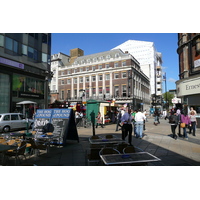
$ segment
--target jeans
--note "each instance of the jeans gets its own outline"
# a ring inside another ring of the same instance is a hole
[[[183,128],[183,136],[186,138],[188,138],[186,128],[187,127]]]
[[[137,136],[136,123],[137,122],[133,122],[133,124],[134,136]]]
[[[196,122],[194,121],[192,121],[191,124],[193,126],[189,127],[189,132],[190,134],[193,129],[193,135],[195,135],[196,126]]]
[[[138,137],[142,138],[143,134],[143,125],[144,125],[143,121],[139,121],[137,122],[136,123],[136,137]]]

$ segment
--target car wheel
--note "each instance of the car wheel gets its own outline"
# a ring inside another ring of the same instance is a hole
[[[9,126],[5,126],[3,129],[3,132],[9,132],[10,131],[10,127]]]

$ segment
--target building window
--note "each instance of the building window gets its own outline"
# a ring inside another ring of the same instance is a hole
[[[102,88],[103,87],[99,87],[99,96],[102,96],[103,95]]]
[[[47,34],[44,34],[43,32],[42,37],[42,43],[48,44],[47,43]]]
[[[110,55],[108,55],[107,54],[106,59],[110,59]]]
[[[114,62],[114,67],[119,67],[119,63],[117,61],[115,64]]]
[[[86,71],[89,71],[89,67],[86,67]]]
[[[97,58],[93,58],[93,62],[96,62],[97,60]]]
[[[101,75],[99,75],[99,81],[102,81],[103,80],[103,76]]]
[[[126,78],[127,76],[126,72],[122,72],[122,78]]]
[[[42,62],[47,62],[47,54],[43,53],[42,54]]]
[[[74,84],[77,84],[77,78],[74,78]]]
[[[0,46],[4,47],[4,36],[2,35],[0,35]]]
[[[110,93],[110,88],[108,87],[106,87],[106,97],[109,97]]]
[[[22,54],[27,56],[28,47],[26,45],[22,45]]]
[[[62,90],[61,93],[61,100],[64,100],[64,90]]]
[[[77,98],[77,89],[75,89],[74,92],[74,97]]]
[[[122,85],[122,96],[125,97],[126,97],[127,92],[127,88],[126,85]]]
[[[102,65],[100,65],[98,67],[100,71],[102,69]]]
[[[96,67],[97,66],[92,66],[92,70],[95,71]]]
[[[13,40],[10,38],[6,37],[6,43],[5,48],[12,51],[13,49]]]
[[[106,64],[105,67],[108,68],[110,67],[109,64]]]
[[[85,76],[85,81],[88,82],[89,82],[89,76],[87,76],[86,78]]]
[[[94,96],[95,98],[96,94],[96,88],[92,88],[92,96]]]
[[[103,60],[103,56],[102,56],[98,58],[100,59],[98,60]]]
[[[13,52],[14,51],[16,53],[18,53],[18,42],[14,40]]]
[[[110,74],[105,74],[105,80],[110,80]]]
[[[92,82],[95,82],[96,80],[96,75],[92,76]]]
[[[68,70],[68,75],[71,74],[71,70]]]
[[[67,79],[67,84],[71,84],[71,79]]]
[[[79,81],[81,82],[79,83],[83,83],[83,77],[80,77]]]
[[[114,86],[114,95],[115,97],[119,97],[119,86]]]
[[[115,58],[118,58],[119,57],[119,53],[116,53],[115,56]]]
[[[80,72],[83,72],[83,68],[80,68]]]
[[[119,78],[119,73],[114,73],[114,78],[117,79]]]
[[[122,64],[122,66],[126,66],[126,61],[123,61]]]
[[[64,85],[64,80],[61,80],[61,85]]]

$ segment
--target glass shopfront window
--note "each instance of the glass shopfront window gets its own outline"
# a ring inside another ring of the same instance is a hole
[[[1,90],[0,95],[0,113],[5,113],[9,112],[10,104],[10,82],[9,75],[0,73],[0,92]]]
[[[30,77],[25,76],[17,74],[13,74],[13,83],[12,90],[16,92],[17,91],[31,93],[44,94],[44,81],[41,81],[41,80]]]

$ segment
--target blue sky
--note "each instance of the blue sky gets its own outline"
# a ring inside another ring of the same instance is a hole
[[[136,40],[154,42],[155,47],[157,51],[162,53],[162,57],[163,63],[162,65],[164,69],[163,71],[166,72],[167,80],[167,90],[172,89],[176,89],[175,81],[179,79],[178,76],[179,72],[178,55],[176,51],[178,46],[177,45],[178,37],[177,33],[52,33],[52,50],[51,54],[55,54],[61,52],[65,54],[70,55],[70,49],[77,48],[84,50],[84,55],[87,55],[105,51],[107,51],[123,43],[128,40]],[[163,85],[164,91],[165,93],[165,85]]]

